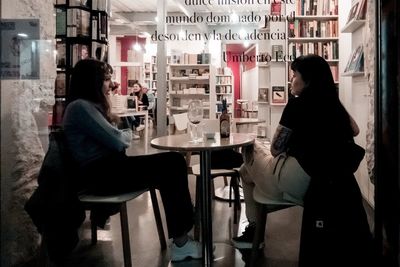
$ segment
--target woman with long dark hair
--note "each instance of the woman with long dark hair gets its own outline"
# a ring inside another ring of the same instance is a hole
[[[339,99],[337,88],[333,79],[329,64],[322,57],[315,55],[308,55],[296,58],[291,65],[293,73],[291,93],[296,96],[287,105],[284,110],[271,147],[271,152],[275,156],[284,151],[296,158],[300,165],[311,178],[309,187],[304,198],[304,207],[300,249],[299,266],[340,266],[344,264],[354,266],[372,266],[372,238],[362,200],[362,196],[356,180],[353,174],[355,170],[349,144],[354,142],[353,137],[359,133],[359,128],[342,104]]]
[[[63,124],[69,150],[77,163],[82,178],[81,187],[95,194],[106,195],[130,192],[152,187],[159,189],[163,201],[169,235],[174,241],[171,254],[173,261],[180,261],[187,257],[200,258],[202,254],[199,243],[188,238],[187,234],[193,226],[193,208],[188,187],[186,162],[181,154],[173,152],[136,156],[127,156],[124,150],[130,146],[131,134],[131,129],[122,131],[113,126],[116,118],[110,111],[110,107],[106,95],[110,89],[110,69],[105,63],[91,59],[78,61],[72,72],[70,86],[67,96],[67,105],[64,115]]]
[[[299,266],[304,267],[319,266],[328,267],[349,265],[354,266],[372,266],[372,239],[365,211],[363,205],[361,193],[353,173],[357,169],[360,159],[353,159],[349,144],[354,142],[353,137],[359,133],[358,126],[340,102],[337,89],[329,65],[322,57],[315,55],[297,57],[291,64],[293,75],[291,85],[291,93],[294,97],[290,99],[285,107],[279,124],[273,138],[270,151],[266,151],[263,164],[254,163],[247,165],[255,168],[259,165],[265,168],[273,168],[273,159],[282,153],[295,159],[297,173],[301,173],[309,179],[299,203],[304,205],[300,250]],[[250,223],[243,235],[232,239],[237,248],[250,248],[255,226],[250,224],[255,221],[254,203],[252,191],[248,192],[249,184],[251,189],[258,186],[259,191],[265,192],[279,202],[285,200],[279,186],[280,180],[276,183],[272,180],[275,176],[246,176],[244,171],[242,176],[246,205],[246,211]],[[299,181],[292,181],[293,185]]]

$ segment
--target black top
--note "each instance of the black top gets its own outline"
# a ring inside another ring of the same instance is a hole
[[[311,176],[323,174],[327,171],[341,166],[341,155],[344,144],[353,139],[352,135],[352,131],[348,114],[338,100],[329,103],[319,100],[314,100],[308,97],[300,96],[289,100],[286,106],[281,117],[280,124],[292,130],[292,133],[288,142],[288,154],[296,158],[305,171]]]
[[[143,94],[142,97],[142,99],[140,99],[139,92],[132,94],[131,92],[130,96],[134,96],[133,95],[137,96],[138,100],[142,102],[143,103],[139,105],[144,106],[148,107],[149,105],[149,101],[147,95],[148,94]]]

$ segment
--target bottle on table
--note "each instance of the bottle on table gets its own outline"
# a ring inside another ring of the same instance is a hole
[[[226,99],[223,99],[222,102],[222,113],[219,119],[220,121],[220,134],[221,138],[225,138],[230,136],[230,116],[228,115],[227,108],[227,103]]]

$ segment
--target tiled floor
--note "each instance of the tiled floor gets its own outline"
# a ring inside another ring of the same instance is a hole
[[[145,193],[140,197],[129,202],[128,209],[129,223],[133,266],[149,267],[168,266],[201,266],[201,260],[192,260],[176,263],[170,263],[169,249],[161,252],[149,194]],[[297,264],[302,208],[298,207],[293,207],[288,209],[269,214],[267,222],[266,243],[263,253],[265,257],[260,257],[258,266],[279,267],[295,267]],[[81,229],[81,241],[70,257],[62,266],[69,267],[118,267],[123,266],[123,257],[119,215],[111,217],[110,223],[105,230],[98,230],[98,243],[95,247],[90,245],[90,226],[87,219]],[[230,239],[243,229],[246,224],[244,216],[244,207],[242,203],[241,221],[240,225],[233,225],[233,211],[226,202],[215,200],[213,208],[213,237],[216,244],[215,259],[215,266],[245,266],[244,258],[249,257],[231,246]],[[131,155],[143,153],[144,149],[143,139],[132,141],[132,146],[127,153]],[[195,196],[195,176],[189,176],[190,188],[193,201]],[[223,185],[223,178],[215,178],[215,187]],[[159,197],[160,209],[163,213],[162,204]],[[150,148],[149,153],[157,152]],[[154,137],[154,131],[150,132]]]

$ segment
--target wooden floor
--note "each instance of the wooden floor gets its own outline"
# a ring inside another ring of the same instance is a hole
[[[128,212],[133,266],[148,267],[171,266],[201,266],[201,260],[190,260],[177,263],[170,263],[170,249],[161,252],[149,193],[145,193],[140,197],[128,202]],[[273,213],[268,216],[266,236],[266,245],[259,259],[258,266],[279,267],[296,267],[297,263],[302,211],[301,207],[293,207],[288,209]],[[105,230],[98,229],[98,243],[94,246],[90,246],[90,226],[88,217],[81,228],[79,244],[70,257],[62,266],[69,267],[123,267],[123,256],[119,215],[112,216]],[[243,230],[246,223],[244,216],[244,204],[242,204],[241,219],[238,225],[233,225],[233,210],[229,206],[227,202],[217,200],[213,202],[213,237],[216,245],[214,266],[224,266],[228,267],[245,266],[245,261],[249,256],[247,251],[240,252],[232,247],[230,239]],[[128,152],[129,155],[140,154],[144,152],[143,138],[139,140],[134,140]],[[188,176],[193,201],[195,197],[195,176]],[[223,186],[223,179],[219,177],[215,179],[215,187]],[[161,211],[163,211],[162,203],[158,194]],[[149,153],[158,152],[150,148]],[[154,137],[154,130],[150,134]],[[194,158],[193,163],[199,160]],[[162,214],[165,226],[164,214]]]

